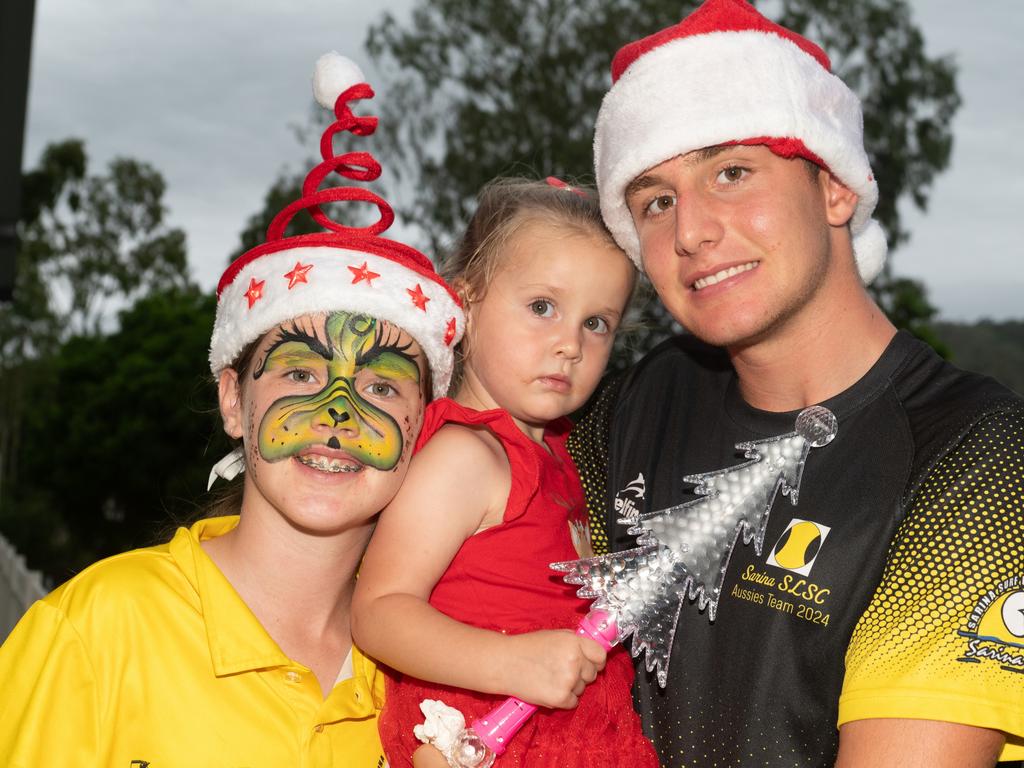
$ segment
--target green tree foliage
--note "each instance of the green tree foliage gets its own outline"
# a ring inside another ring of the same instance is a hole
[[[936,322],[935,329],[936,334],[949,347],[951,360],[960,367],[989,375],[1024,397],[1024,321],[1019,320],[996,322],[987,319],[972,324],[945,322]]]
[[[897,327],[906,329],[928,343],[941,355],[946,358],[950,358],[950,348],[943,341],[933,325],[938,310],[928,301],[927,292],[923,284],[916,280],[884,275],[884,290],[879,290],[877,297],[880,305],[890,319]]]
[[[146,163],[126,158],[114,158],[102,174],[89,174],[83,144],[75,139],[46,147],[38,168],[26,174],[24,214],[18,230],[21,244],[16,291],[21,298],[23,279],[37,284],[45,294],[44,304],[58,320],[63,333],[91,334],[99,332],[112,300],[121,305],[153,290],[185,286],[189,283],[184,231],[165,226],[163,196],[166,186],[160,173]]]
[[[40,268],[48,251],[38,237],[26,236],[25,230],[38,228],[45,211],[53,211],[65,189],[81,181],[85,174],[85,155],[80,142],[69,141],[47,147],[37,168],[23,176],[22,183],[22,208],[19,225],[20,247],[16,256],[16,283],[11,302],[0,303],[0,505],[4,497],[8,480],[16,471],[22,432],[22,412],[30,392],[37,389],[49,372],[45,362],[55,349],[60,337],[60,318],[51,304],[49,287]]]
[[[907,198],[918,208],[926,211],[932,184],[937,174],[948,167],[954,140],[949,126],[961,103],[956,87],[956,70],[951,57],[927,58],[922,35],[911,19],[910,6],[903,0],[852,3],[839,0],[785,0],[780,22],[817,40],[832,56],[834,69],[863,99],[866,143],[881,193],[875,214],[887,232],[891,252],[909,239],[896,206]],[[949,356],[949,348],[941,342],[932,324],[939,310],[931,304],[923,283],[893,275],[890,262],[870,289],[895,326],[907,329],[934,347],[942,356]]]
[[[47,360],[70,333],[99,333],[110,300],[123,304],[154,289],[188,285],[184,232],[164,225],[164,182],[158,171],[143,163],[124,158],[112,160],[104,174],[90,176],[83,142],[73,139],[47,146],[37,167],[24,175],[22,212],[18,226],[19,246],[14,300],[0,306],[0,499],[14,470],[22,433],[21,419],[29,394],[38,388],[47,374]]]
[[[50,538],[70,530],[63,515],[77,498],[75,486],[62,487],[58,479],[72,476],[80,468],[96,469],[91,452],[111,430],[110,424],[93,417],[95,411],[81,409],[82,401],[73,391],[60,392],[69,361],[87,359],[92,346],[102,347],[113,310],[153,293],[185,294],[194,290],[187,272],[184,232],[166,226],[162,199],[165,188],[161,174],[146,164],[123,158],[112,160],[101,174],[90,174],[83,142],[71,139],[46,147],[37,166],[23,176],[22,209],[18,229],[17,273],[13,301],[0,304],[0,525],[19,547],[33,534]],[[78,440],[76,453],[62,451],[68,444],[67,425],[77,418],[92,426],[92,438]],[[108,387],[108,360],[97,361],[83,387]],[[61,487],[66,497],[42,504],[42,499]],[[39,472],[40,456],[50,456],[47,473]],[[39,421],[50,410],[60,414],[50,424]],[[13,520],[34,521],[32,525],[13,526]]]
[[[59,340],[62,323],[60,313],[51,300],[51,288],[46,281],[45,266],[54,249],[43,234],[46,228],[45,219],[58,209],[62,198],[76,199],[69,190],[81,184],[86,172],[86,158],[81,141],[71,140],[46,147],[37,168],[25,174],[22,179],[22,207],[19,224],[19,247],[16,266],[16,283],[12,301],[0,304],[0,344],[5,370],[29,358],[51,352]]]
[[[385,75],[387,98],[374,105],[383,118],[378,132],[386,149],[380,153],[388,166],[395,166],[401,183],[396,198],[406,219],[422,227],[430,252],[437,252],[457,234],[472,208],[475,194],[488,179],[508,173],[584,178],[592,172],[592,138],[597,109],[610,84],[609,67],[612,55],[620,44],[679,20],[683,7],[646,0],[420,0],[405,26],[387,12],[369,31],[365,46]]]
[[[875,215],[885,228],[891,249],[906,241],[909,233],[903,228],[897,205],[907,198],[919,209],[926,210],[933,178],[948,166],[954,144],[950,124],[961,103],[956,87],[956,68],[951,56],[927,57],[923,36],[912,20],[910,4],[904,0],[864,0],[855,3],[842,0],[783,0],[779,22],[818,41],[831,56],[834,71],[858,94],[863,102],[865,142],[881,193]]]
[[[169,518],[190,515],[212,464],[230,449],[215,416],[215,391],[208,372],[207,354],[216,298],[190,286],[152,293],[121,313],[117,331],[106,335],[76,335],[62,342],[43,390],[34,393],[25,414],[26,430],[33,438],[24,442],[19,475],[0,512],[0,526],[34,567],[41,567],[59,581],[99,557],[153,542]]]
[[[404,25],[387,12],[368,32],[366,47],[385,75],[387,99],[376,107],[382,118],[383,156],[399,175],[399,188],[392,194],[406,220],[421,226],[427,252],[438,253],[455,238],[473,206],[474,193],[489,179],[500,174],[554,175],[586,179],[592,168],[592,132],[601,100],[610,85],[609,67],[612,55],[623,44],[676,22],[698,3],[667,4],[653,0],[420,0]],[[935,175],[948,165],[952,143],[949,123],[960,102],[955,86],[955,68],[950,58],[929,58],[905,0],[779,0],[764,9],[780,21],[821,41],[833,58],[834,69],[864,99],[866,143],[882,192],[877,214],[894,247],[906,239],[897,204],[906,197],[923,209]],[[909,325],[920,332],[934,312],[922,290],[910,301],[905,294],[916,286],[904,280],[895,285],[887,274],[879,282],[878,294],[884,307],[920,310]],[[646,333],[633,343],[640,352],[672,332],[671,320],[656,301],[645,307]],[[892,290],[904,294],[902,299],[887,297]]]

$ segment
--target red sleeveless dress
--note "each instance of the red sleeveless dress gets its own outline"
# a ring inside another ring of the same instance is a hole
[[[502,523],[467,538],[431,594],[430,604],[462,623],[508,633],[521,633],[541,629],[573,629],[589,608],[548,564],[590,555],[586,511],[580,480],[564,444],[571,424],[564,418],[550,424],[543,437],[548,450],[526,437],[504,410],[475,411],[443,398],[428,406],[417,450],[446,423],[485,426],[502,442],[511,466],[511,488]],[[586,690],[574,710],[539,709],[514,738],[497,764],[504,768],[550,768],[559,767],[604,768],[657,766],[657,757],[651,744],[643,735],[630,697],[634,670],[628,654],[621,646],[610,651],[606,667]],[[423,699],[438,699],[462,712],[468,724],[507,698],[432,684],[387,669],[387,694],[378,729],[391,768],[410,768],[412,753],[421,745],[413,734],[413,726],[424,721],[418,706]],[[573,539],[587,543],[580,553],[574,546]]]

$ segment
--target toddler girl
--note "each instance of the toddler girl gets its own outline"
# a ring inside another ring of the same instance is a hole
[[[416,766],[445,764],[434,748],[420,747],[413,733],[422,699],[439,699],[461,711],[468,722],[483,715],[510,694],[542,708],[510,742],[501,766],[656,766],[655,752],[642,734],[630,700],[632,665],[621,647],[607,655],[598,644],[571,631],[588,608],[548,565],[590,555],[586,512],[579,478],[565,447],[569,415],[587,400],[603,373],[634,282],[633,268],[605,230],[594,197],[564,184],[499,180],[485,187],[467,233],[445,273],[467,309],[467,331],[459,350],[463,363],[452,397],[430,405],[407,480],[382,516],[361,569],[354,605],[353,634],[362,648],[397,671],[390,679],[380,732],[391,766],[408,766],[417,747]]]

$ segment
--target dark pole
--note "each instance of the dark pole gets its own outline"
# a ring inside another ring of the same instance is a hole
[[[21,171],[25,124],[35,0],[14,0],[10,2],[0,2],[0,72],[5,73],[0,79],[0,115],[4,116],[0,123],[0,301],[11,300],[15,279],[15,259],[18,247],[16,227],[20,212],[20,195]]]

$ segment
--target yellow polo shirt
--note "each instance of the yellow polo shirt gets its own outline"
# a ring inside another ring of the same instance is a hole
[[[303,767],[380,768],[386,765],[377,734],[377,717],[383,701],[384,681],[372,662],[353,648],[352,677],[338,682],[326,700],[311,670],[285,656],[198,543],[233,529],[237,516],[204,520],[178,532],[168,544],[117,555],[90,567],[32,606],[0,649],[0,765],[19,768],[39,766],[137,768],[295,768]]]

